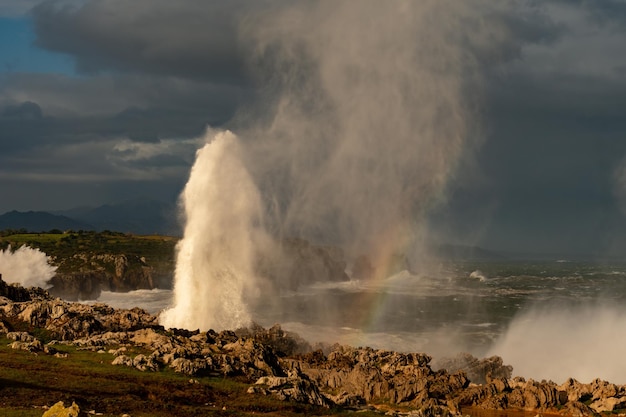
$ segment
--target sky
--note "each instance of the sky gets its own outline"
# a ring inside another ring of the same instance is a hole
[[[31,0],[0,0],[0,213],[12,210],[57,210],[119,202],[138,197],[174,202],[183,188],[206,127],[244,130],[257,118],[265,120],[271,88],[255,70],[263,62],[251,61],[250,27],[255,25],[255,16],[282,13],[290,2],[275,0],[252,1],[80,0],[49,1]],[[500,2],[495,6],[476,0],[482,24],[507,36],[498,49],[475,49],[481,88],[472,121],[481,127],[470,133],[477,136],[447,179],[445,200],[429,213],[429,225],[446,242],[477,245],[495,250],[562,253],[626,253],[626,0],[563,0]],[[477,30],[469,24],[458,29],[458,37],[472,42]]]

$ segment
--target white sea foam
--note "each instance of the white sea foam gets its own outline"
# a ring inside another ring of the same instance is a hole
[[[115,308],[130,309],[137,307],[144,309],[151,314],[157,314],[163,310],[171,306],[173,298],[173,291],[165,289],[154,289],[150,290],[137,290],[123,293],[117,292],[103,291],[97,300],[87,300],[82,302],[86,304],[103,303]]]
[[[483,282],[487,279],[483,272],[479,270],[474,270],[476,271],[471,272],[469,276],[469,278],[479,280],[477,281]]]

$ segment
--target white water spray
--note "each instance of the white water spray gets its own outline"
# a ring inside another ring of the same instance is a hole
[[[165,327],[182,327],[192,329],[232,329],[247,325],[250,321],[250,313],[247,308],[246,295],[253,292],[255,283],[253,266],[256,246],[263,235],[261,224],[260,198],[256,188],[239,157],[239,142],[235,135],[228,131],[214,135],[207,133],[207,144],[197,152],[196,160],[181,198],[186,224],[183,238],[178,245],[177,263],[175,272],[174,307],[163,312],[159,320]]]
[[[26,246],[22,246],[13,252],[10,247],[5,250],[0,250],[0,272],[4,281],[8,283],[17,283],[25,287],[33,287],[50,288],[48,281],[55,275],[57,267],[53,266],[49,263],[49,257],[38,249],[33,248]]]
[[[584,305],[573,307],[554,306],[546,308],[534,308],[520,315],[513,320],[506,331],[496,342],[486,356],[499,355],[512,366],[515,374],[536,379],[551,379],[558,383],[563,383],[569,376],[587,384],[597,377],[620,385],[626,383],[626,364],[623,360],[623,347],[626,340],[625,334],[626,310],[613,304],[598,305]]]
[[[160,317],[163,325],[190,328],[233,328],[249,323],[248,295],[260,281],[255,278],[257,251],[272,259],[272,249],[262,240],[264,219],[277,243],[283,238],[301,238],[317,244],[340,246],[352,258],[366,253],[383,279],[391,260],[399,254],[419,260],[426,247],[428,212],[445,200],[447,184],[466,153],[480,142],[474,118],[479,109],[480,72],[476,54],[489,55],[492,46],[497,49],[502,38],[496,26],[484,25],[480,8],[454,1],[404,1],[389,3],[363,0],[356,5],[351,1],[299,2],[246,17],[241,23],[242,51],[258,86],[258,105],[241,111],[232,123],[237,126],[244,145],[231,133],[220,134],[200,151],[182,198],[186,215],[185,235],[178,249],[174,306]],[[277,288],[291,288],[290,277],[279,275],[270,279]],[[316,306],[314,314],[336,316],[340,313],[328,305]]]

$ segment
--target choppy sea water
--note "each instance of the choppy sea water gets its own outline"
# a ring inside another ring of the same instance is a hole
[[[626,263],[569,262],[564,260],[527,262],[458,262],[441,265],[436,271],[422,274],[403,271],[385,279],[373,282],[350,281],[321,283],[257,299],[253,308],[253,319],[264,327],[279,323],[286,329],[294,331],[311,342],[341,343],[398,350],[427,352],[435,357],[450,356],[462,351],[481,357],[497,354],[514,367],[514,374],[537,379],[552,379],[558,383],[572,376],[584,382],[598,377],[619,383],[626,383]],[[155,314],[171,304],[172,292],[167,290],[142,290],[124,294],[104,292],[98,301],[117,307],[141,307]]]

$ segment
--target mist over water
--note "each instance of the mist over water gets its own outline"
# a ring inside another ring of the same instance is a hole
[[[267,257],[273,243],[258,244],[257,236],[267,234],[275,242],[292,237],[338,246],[345,250],[348,261],[365,253],[372,261],[376,280],[385,278],[391,258],[401,253],[417,267],[426,264],[424,243],[428,237],[427,213],[445,199],[446,187],[461,158],[478,143],[475,119],[479,106],[479,79],[475,54],[485,48],[485,38],[497,47],[502,35],[482,23],[479,9],[459,2],[437,1],[380,3],[375,1],[341,2],[304,2],[248,17],[241,23],[241,36],[248,46],[250,69],[259,88],[259,104],[238,114],[238,137],[222,132],[199,152],[181,200],[185,213],[185,236],[178,249],[174,307],[161,317],[165,325],[224,328],[243,324],[251,320],[245,297],[261,284],[254,275],[254,265],[261,251]],[[461,28],[474,21],[472,37],[465,36]],[[277,282],[278,289],[291,287],[289,282]]]
[[[461,164],[467,164],[480,141],[481,58],[497,55],[508,34],[498,24],[485,23],[484,2],[423,1],[369,2],[298,2],[284,9],[261,12],[242,21],[241,38],[247,46],[249,66],[260,89],[258,104],[239,113],[230,132],[207,132],[206,145],[200,149],[181,199],[185,225],[184,237],[179,244],[172,306],[159,316],[163,326],[220,330],[248,325],[253,320],[267,326],[279,321],[308,339],[448,355],[465,350],[477,355],[498,354],[515,367],[515,374],[534,378],[605,377],[620,381],[619,374],[605,372],[611,364],[580,359],[594,346],[579,341],[607,337],[625,317],[617,308],[535,310],[527,302],[555,296],[575,300],[584,295],[563,290],[579,281],[576,274],[554,280],[542,272],[519,270],[496,274],[480,264],[461,271],[447,269],[425,249],[434,237],[427,218],[443,202]],[[295,286],[284,275],[271,282],[258,274],[259,259],[282,255],[278,249],[283,239],[295,237],[344,249],[348,270],[359,255],[367,255],[374,271],[371,279]],[[599,349],[594,352],[614,360],[621,354],[610,345]],[[405,272],[390,267],[399,255],[407,260]]]
[[[502,356],[514,368],[515,374],[539,379],[550,379],[561,383],[572,376],[582,382],[590,382],[596,378],[622,384],[626,383],[626,364],[623,359],[626,327],[626,309],[610,303],[606,305],[594,304],[585,304],[566,307],[555,305],[533,308],[522,313],[513,320],[507,330],[490,349],[486,354]]]
[[[457,2],[401,2],[386,4],[370,1],[359,2],[358,8],[351,1],[301,3],[272,15],[259,17],[259,27],[247,27],[244,34],[257,39],[252,59],[261,69],[257,77],[267,86],[269,106],[258,122],[239,133],[247,140],[245,160],[256,180],[268,209],[268,223],[275,235],[300,237],[341,246],[351,255],[368,254],[381,269],[394,252],[407,253],[419,260],[428,231],[425,219],[429,211],[445,200],[446,187],[464,153],[469,153],[478,141],[476,118],[480,105],[479,80],[473,46],[462,33],[462,21],[479,17],[473,8]],[[485,30],[478,25],[472,41],[480,42]]]
[[[570,376],[586,384],[598,377],[616,383],[626,383],[623,349],[626,314],[623,302],[626,298],[626,264],[608,265],[590,263],[514,262],[454,262],[434,276],[412,274],[405,271],[380,282],[320,282],[282,295],[278,299],[285,311],[274,309],[270,306],[251,307],[251,314],[259,324],[268,327],[279,321],[285,329],[296,332],[310,342],[338,343],[411,352],[426,352],[435,358],[433,365],[437,367],[438,359],[453,356],[462,351],[481,357],[498,355],[514,368],[512,374],[538,380],[549,379],[561,384]],[[167,291],[160,290],[125,294],[103,293],[102,301],[129,308],[139,299],[150,298],[146,304],[154,313],[168,303]],[[372,310],[372,303],[365,302],[371,294],[382,295],[387,302]],[[319,304],[338,312],[331,317],[319,313]],[[469,276],[479,268],[487,279],[482,281]],[[366,324],[361,320],[363,316],[372,319]]]
[[[5,250],[0,250],[0,273],[4,281],[8,283],[17,283],[25,287],[33,287],[50,288],[48,282],[55,274],[57,268],[49,263],[49,257],[42,251],[26,246],[22,246],[14,251],[10,247]]]

